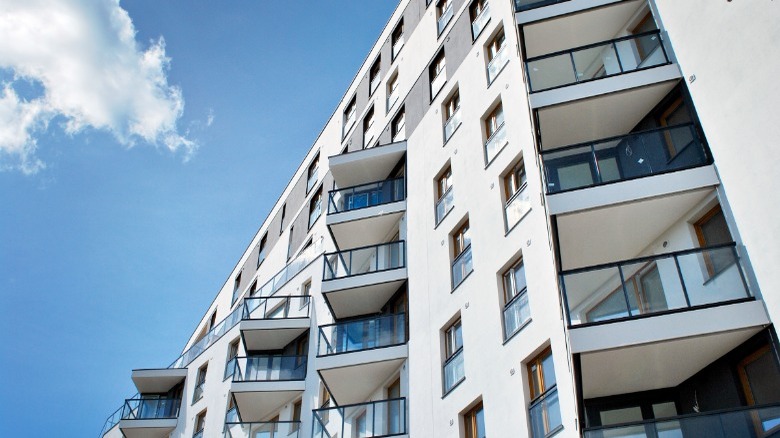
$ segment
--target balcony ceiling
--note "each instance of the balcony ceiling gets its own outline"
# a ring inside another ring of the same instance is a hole
[[[628,21],[646,2],[642,0],[635,0],[615,3],[608,6],[594,9],[537,22],[523,26],[527,58],[530,58],[616,38],[618,33],[625,28]]]
[[[167,392],[177,384],[184,380],[187,375],[187,368],[166,368],[164,369],[137,369],[132,371],[131,377],[139,393],[163,393]]]
[[[329,167],[337,187],[343,188],[387,179],[393,169],[406,152],[406,141],[398,142],[329,157]]]
[[[744,329],[699,336],[583,354],[581,358],[583,390],[583,394],[586,399],[677,386],[714,361],[727,353],[761,330],[761,326]]]
[[[323,295],[332,311],[335,318],[339,319],[363,315],[378,313],[381,309],[398,290],[403,284],[407,277],[407,270],[403,268],[390,270],[323,282]],[[342,289],[340,285],[349,286]]]
[[[632,202],[557,216],[559,244],[563,269],[567,270],[634,258],[650,244],[713,191],[712,186],[707,188],[658,197],[644,199]]]
[[[366,363],[365,362],[353,365],[319,370],[320,375],[327,385],[332,395],[339,405],[358,403],[367,401],[369,396],[390,378],[405,361],[405,357],[397,357],[392,359]],[[347,354],[354,358],[356,363],[369,356],[397,352],[406,352],[406,346],[400,346]],[[339,360],[340,358],[328,358]]]
[[[646,115],[672,90],[678,81],[668,81],[617,92],[538,109],[538,114],[543,150],[548,150],[569,145],[625,134],[629,132]],[[599,81],[610,81],[616,78],[606,78]]]
[[[300,389],[284,391],[285,390],[262,391],[234,392],[244,386],[252,385],[259,387],[266,382],[254,383],[233,383],[233,385],[235,401],[241,416],[242,421],[246,422],[267,421],[271,416],[276,415],[281,408],[283,406],[293,399],[301,395],[305,386],[305,381],[297,381],[293,382],[268,382],[264,385],[275,384],[278,386],[282,384],[289,387],[300,386]]]
[[[310,318],[297,318],[294,319],[243,320],[240,326],[241,334],[246,351],[275,350],[279,350],[283,348],[310,328]]]
[[[177,423],[177,419],[150,419],[148,420],[120,420],[119,427],[125,438],[167,438],[176,427]]]
[[[341,250],[351,249],[384,242],[396,228],[406,209],[406,201],[397,202],[335,214],[328,214],[326,221],[336,243]]]

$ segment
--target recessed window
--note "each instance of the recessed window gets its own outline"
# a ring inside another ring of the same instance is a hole
[[[266,255],[267,236],[267,232],[266,232],[261,239],[259,244],[258,247],[258,253],[257,266],[258,268],[265,259]]]
[[[206,415],[206,411],[205,409],[198,414],[196,418],[194,431],[193,438],[203,438],[204,434]]]
[[[398,74],[397,72],[391,76],[387,83],[387,111],[389,111],[398,100],[400,93],[398,89]]]
[[[381,57],[378,57],[370,69],[369,76],[369,95],[373,95],[373,94],[378,87],[380,83],[381,79]]]
[[[401,395],[401,383],[400,377],[392,382],[387,388],[387,414],[388,434],[399,434],[404,432],[405,426],[404,410],[405,406],[402,404]]]
[[[363,121],[363,147],[366,148],[371,147],[373,141],[375,137],[374,126],[375,124],[374,109],[372,106],[367,113]]]
[[[503,27],[492,39],[485,48],[487,67],[488,84],[492,84],[509,61],[508,51],[506,48],[506,39]]]
[[[281,213],[280,228],[279,232],[280,236],[283,232],[284,230],[284,222],[286,214],[286,204],[287,203],[283,204]]]
[[[527,180],[526,173],[524,167],[524,162],[521,160],[517,162],[503,178],[503,184],[505,200],[505,216],[506,232],[511,229],[524,217],[531,207],[530,199],[526,190]]]
[[[234,375],[235,368],[236,364],[236,357],[238,356],[239,346],[239,339],[236,339],[230,343],[228,347],[228,351],[225,370],[224,372],[223,381],[230,377]]]
[[[457,287],[473,270],[469,230],[469,222],[467,221],[452,234],[453,255],[454,259],[452,265],[452,275],[453,289]]]
[[[528,302],[526,281],[524,265],[522,259],[502,274],[504,306],[503,312],[505,339],[507,339],[521,329],[530,319],[530,310]]]
[[[450,0],[439,0],[436,7],[437,15],[437,29],[438,35],[441,35],[444,30],[453,17],[454,13],[453,2]]]
[[[471,21],[472,33],[472,37],[475,41],[490,21],[490,15],[488,2],[485,0],[474,0],[469,7],[469,13]]]
[[[393,61],[397,57],[404,45],[404,23],[402,18],[394,29],[391,37],[392,53],[392,57]]]
[[[443,114],[445,119],[444,128],[444,141],[447,142],[461,125],[462,121],[460,110],[460,102],[459,91],[457,89],[443,105]]]
[[[291,226],[288,238],[288,246],[286,259],[289,261],[292,256],[293,252],[293,248],[292,246],[293,244],[294,226]]]
[[[310,164],[308,168],[307,175],[307,186],[306,193],[308,194],[311,190],[316,184],[318,180],[319,160],[321,154],[317,153]]]
[[[436,178],[436,224],[439,224],[454,206],[452,188],[452,171],[450,166],[447,166],[443,172]]]
[[[310,299],[311,293],[312,281],[309,279],[302,285],[301,290],[301,303],[300,307],[301,309],[308,305]]]
[[[193,395],[193,403],[201,399],[204,391],[207,371],[208,367],[208,363],[206,363],[200,368],[199,368],[196,379],[196,383]]]
[[[465,371],[462,350],[463,352],[462,326],[460,317],[444,330],[445,354],[445,359],[443,367],[444,383],[444,394],[448,393],[459,383],[465,378]]]
[[[356,103],[356,96],[353,97],[345,108],[343,116],[344,123],[342,136],[346,136],[348,132],[354,124],[356,120],[356,112],[357,108]]]
[[[486,438],[483,403],[479,402],[476,406],[464,414],[464,420],[465,438]]]
[[[398,114],[394,118],[392,122],[392,141],[395,142],[401,141],[406,139],[405,128],[405,108],[402,107]]]
[[[436,56],[429,68],[429,76],[431,87],[431,100],[435,97],[442,88],[446,82],[446,59],[444,50],[441,50]]]
[[[301,417],[302,409],[302,400],[299,400],[294,403],[293,409],[292,422],[290,429],[290,432],[297,432],[300,428]]]
[[[322,199],[323,191],[321,186],[311,198],[309,208],[309,220],[308,224],[309,230],[313,226],[317,219],[321,216],[322,208]]]
[[[235,277],[234,282],[234,288],[233,290],[231,306],[236,302],[239,297],[240,293],[241,277],[242,273],[240,271],[239,274]]]
[[[704,248],[733,242],[724,214],[720,205],[718,204],[706,213],[702,218],[695,222],[694,226],[700,246]],[[736,259],[733,252],[730,248],[724,248],[703,252],[704,259],[710,278],[725,270],[736,262]]]
[[[531,401],[529,408],[529,416],[531,424],[532,438],[542,438],[550,436],[553,432],[562,427],[562,423],[556,385],[556,379],[551,349],[549,347],[527,364]]]
[[[485,146],[485,158],[486,164],[491,163],[508,142],[505,128],[503,107],[500,101],[492,111],[484,120],[485,131],[486,135]]]

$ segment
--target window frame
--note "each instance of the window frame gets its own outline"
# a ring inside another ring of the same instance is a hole
[[[478,416],[481,412],[483,420],[483,427],[484,425],[484,406],[482,401],[479,401],[476,405],[463,414],[465,435],[466,438],[486,438],[486,430],[479,431],[479,427]]]
[[[721,204],[717,203],[697,220],[693,224],[698,243],[701,248],[723,244],[719,243],[708,242],[707,236],[705,236],[704,226],[717,215],[722,215],[731,243],[734,240],[723,210]],[[710,254],[705,252],[702,255],[706,269],[709,278],[713,278],[730,267],[732,262],[717,271]]]

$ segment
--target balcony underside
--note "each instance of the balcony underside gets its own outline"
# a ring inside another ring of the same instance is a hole
[[[542,149],[546,151],[565,146],[605,138],[627,134],[671,91],[678,82],[679,72],[677,64],[672,64],[624,74],[532,94],[532,105],[538,108],[538,118]]]
[[[539,56],[614,38],[626,25],[629,20],[646,2],[642,0],[624,1],[619,2],[598,0],[574,0],[551,6],[545,11],[538,10],[517,14],[521,20],[526,22],[530,19],[542,20],[522,25],[527,58]],[[565,13],[580,8],[594,8],[543,20],[551,13]],[[599,7],[606,3],[607,6]]]
[[[326,281],[322,282],[322,293],[333,315],[337,319],[377,313],[399,289],[407,277],[407,268],[397,268],[392,270],[369,273]]]
[[[578,330],[592,331],[585,336],[578,336],[577,342],[582,346],[586,337],[594,338],[598,335],[604,337],[603,332],[609,330],[608,338],[635,336],[631,332],[650,325],[659,333],[650,335],[661,337],[670,332],[703,331],[698,327],[689,327],[693,323],[701,323],[701,327],[719,326],[721,331],[648,343],[581,354],[583,397],[587,399],[677,386],[760,331],[764,325],[756,325],[733,329],[727,328],[739,326],[749,319],[749,324],[755,324],[757,319],[763,319],[763,324],[769,324],[765,312],[761,318],[759,312],[748,307],[750,315],[736,315],[735,310],[745,310],[744,304],[762,306],[761,302],[750,302],[716,308],[671,315],[648,318],[648,322],[638,321],[610,324],[603,330],[596,330],[592,327],[571,330],[572,334]],[[714,316],[720,316],[727,313],[737,321],[722,320],[713,322],[705,319]],[[645,334],[635,334],[641,337]]]
[[[166,438],[177,427],[177,419],[149,419],[127,420],[121,420],[119,423],[119,428],[126,438]]]
[[[276,412],[289,401],[301,395],[305,389],[305,381],[301,380],[291,381],[251,382],[233,382],[230,388],[241,416],[242,421],[248,422],[263,421]]]
[[[326,384],[333,397],[339,405],[343,405],[364,402],[381,385],[385,383],[398,369],[404,362],[408,356],[408,345],[395,346],[319,357],[317,362],[318,372]]]
[[[310,318],[289,318],[284,319],[245,320],[241,321],[240,326],[241,335],[246,351],[275,350],[280,350],[306,331],[310,328]]]
[[[406,200],[338,213],[327,214],[326,222],[339,248],[344,249],[362,247],[384,241],[397,225],[406,210]]]
[[[665,231],[682,219],[684,215],[715,191],[714,187],[703,188],[656,197],[642,199],[631,202],[556,216],[560,256],[563,270],[574,269],[633,258]]]
[[[385,145],[329,157],[329,167],[337,187],[351,187],[387,178],[406,152],[406,141],[402,141]]]
[[[176,385],[184,380],[187,375],[187,368],[166,368],[164,369],[138,369],[132,371],[132,379],[139,393],[163,393],[167,392]]]

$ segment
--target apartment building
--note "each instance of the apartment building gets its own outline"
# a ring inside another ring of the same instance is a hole
[[[131,371],[138,391],[109,416],[101,434],[106,437],[462,437],[780,437],[780,348],[773,322],[780,317],[777,206],[770,184],[778,158],[778,55],[780,6],[770,0],[402,0],[326,125],[172,365]]]

